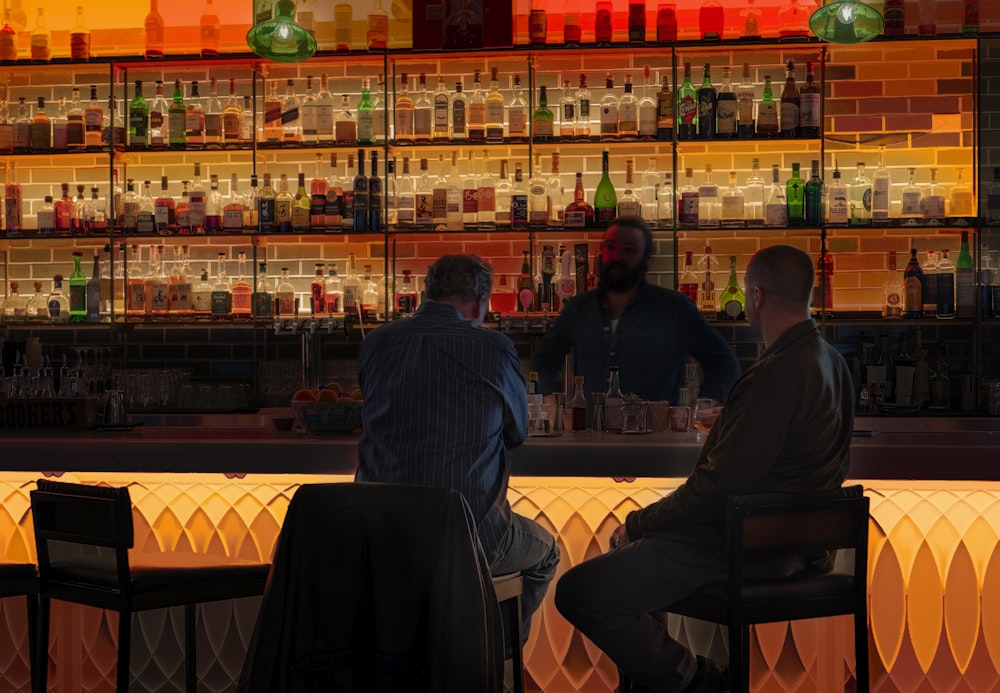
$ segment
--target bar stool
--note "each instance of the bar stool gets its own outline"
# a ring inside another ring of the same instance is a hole
[[[50,601],[54,599],[115,611],[119,614],[116,689],[119,693],[127,693],[130,680],[131,622],[133,612],[183,605],[185,622],[185,685],[189,693],[196,691],[195,604],[253,596],[263,594],[269,565],[229,558],[177,552],[143,553],[130,551],[134,543],[131,502],[127,488],[110,488],[39,480],[30,495],[39,565],[40,596],[38,687],[42,692],[46,690]]]
[[[853,615],[857,693],[869,692],[869,671],[867,625],[867,577],[869,501],[863,494],[863,486],[857,485],[826,492],[794,494],[765,494],[729,497],[727,507],[726,528],[730,565],[728,582],[706,586],[683,600],[668,606],[665,611],[727,626],[729,638],[729,690],[735,693],[749,692],[749,665],[750,625],[755,624],[844,615]],[[818,569],[787,578],[768,580],[750,580],[743,577],[743,567],[748,561],[798,554],[806,556],[831,556],[842,550],[849,552],[846,565],[829,571]],[[620,693],[633,692],[632,682],[620,671]]]
[[[29,641],[29,660],[32,691],[38,691],[39,665],[37,654],[38,596],[39,583],[37,570],[34,564],[11,563],[1,562],[0,567],[0,598],[24,596],[26,600]]]
[[[438,693],[499,693],[503,690],[505,641],[513,663],[515,691],[523,691],[520,643],[520,594],[524,583],[521,573],[492,577],[476,532],[474,519],[463,496],[452,489],[375,483],[309,484],[299,487],[288,508],[275,551],[271,574],[238,690],[242,693],[296,693],[303,690],[345,690],[362,692],[388,690],[431,691]],[[504,627],[500,601],[510,616],[509,627]]]
[[[523,575],[519,572],[493,576],[492,581],[494,590],[501,612],[503,624],[504,656],[505,671],[509,661],[514,693],[524,693],[524,681],[523,654],[521,636],[522,625],[521,610],[521,599],[523,592]]]

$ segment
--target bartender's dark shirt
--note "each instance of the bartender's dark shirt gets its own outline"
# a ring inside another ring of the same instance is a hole
[[[575,375],[582,375],[589,407],[591,393],[607,391],[609,366],[619,366],[621,390],[648,400],[677,401],[679,387],[683,384],[685,362],[689,355],[698,361],[705,373],[699,394],[722,401],[740,374],[740,366],[732,350],[716,329],[707,322],[690,299],[678,292],[644,282],[637,294],[620,315],[616,330],[612,331],[611,316],[602,289],[595,289],[569,300],[541,343],[533,362],[533,369],[539,373],[539,391],[545,394],[563,390],[562,368],[565,356],[571,352],[571,367]]]
[[[509,473],[509,449],[524,441],[527,424],[526,388],[517,352],[509,338],[499,332],[473,326],[452,305],[425,301],[412,318],[389,323],[370,332],[362,344],[359,359],[359,384],[364,394],[357,480],[446,487],[462,492],[473,511],[481,542],[490,561],[511,523],[511,510],[506,497]]]
[[[727,496],[759,493],[830,490],[839,487],[848,473],[854,412],[854,389],[850,370],[841,354],[821,337],[815,322],[811,318],[788,329],[736,383],[703,447],[695,471],[678,489],[659,501],[626,516],[628,538],[634,540],[644,536],[670,535],[720,548]]]

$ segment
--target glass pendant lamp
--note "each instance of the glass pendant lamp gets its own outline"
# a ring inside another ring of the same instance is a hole
[[[869,41],[882,34],[884,21],[880,12],[858,0],[836,0],[827,3],[815,11],[811,16],[809,22],[810,29],[819,39],[832,43],[851,44]]]
[[[281,62],[301,62],[314,55],[317,47],[315,39],[310,32],[295,22],[296,7],[293,0],[278,0],[274,5],[273,18],[255,24],[247,34],[246,40],[248,45],[254,53],[266,59]]]

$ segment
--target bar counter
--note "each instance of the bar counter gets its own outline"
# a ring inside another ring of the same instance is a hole
[[[992,690],[1000,683],[1000,466],[994,462],[1000,439],[1000,419],[923,418],[857,418],[850,479],[864,485],[872,503],[869,585],[871,626],[869,630],[873,691]],[[29,493],[41,474],[77,482],[130,486],[137,548],[218,554],[269,561],[291,496],[300,484],[351,480],[355,466],[357,435],[314,436],[274,430],[270,419],[282,410],[260,414],[204,417],[160,415],[134,417],[143,424],[128,432],[0,433],[0,491],[4,499],[0,521],[0,559],[34,560]],[[671,492],[691,470],[702,444],[696,433],[656,433],[627,436],[568,431],[557,437],[531,439],[514,451],[509,496],[514,511],[535,519],[558,537],[563,558],[559,573],[605,550],[610,535],[628,513]],[[849,617],[756,627],[751,645],[755,691],[840,691],[852,686],[853,654]],[[570,627],[555,610],[550,591],[537,616],[525,654],[529,690],[550,693],[613,691],[617,677],[611,661]],[[115,622],[91,609],[56,603],[50,680],[61,690],[113,691]],[[232,691],[257,610],[257,599],[204,606],[198,629],[200,691]],[[152,612],[138,621],[133,655],[144,670],[135,690],[154,690],[176,674],[180,612],[163,619]],[[1,600],[0,650],[18,653],[0,667],[0,691],[27,690],[27,647],[22,600]],[[697,651],[724,659],[724,636],[719,629],[695,621],[676,621],[673,630]]]

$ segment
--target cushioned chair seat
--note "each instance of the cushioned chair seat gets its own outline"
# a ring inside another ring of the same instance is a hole
[[[38,576],[36,566],[32,564],[10,563],[0,562],[0,596],[19,596],[37,592],[38,586]]]

